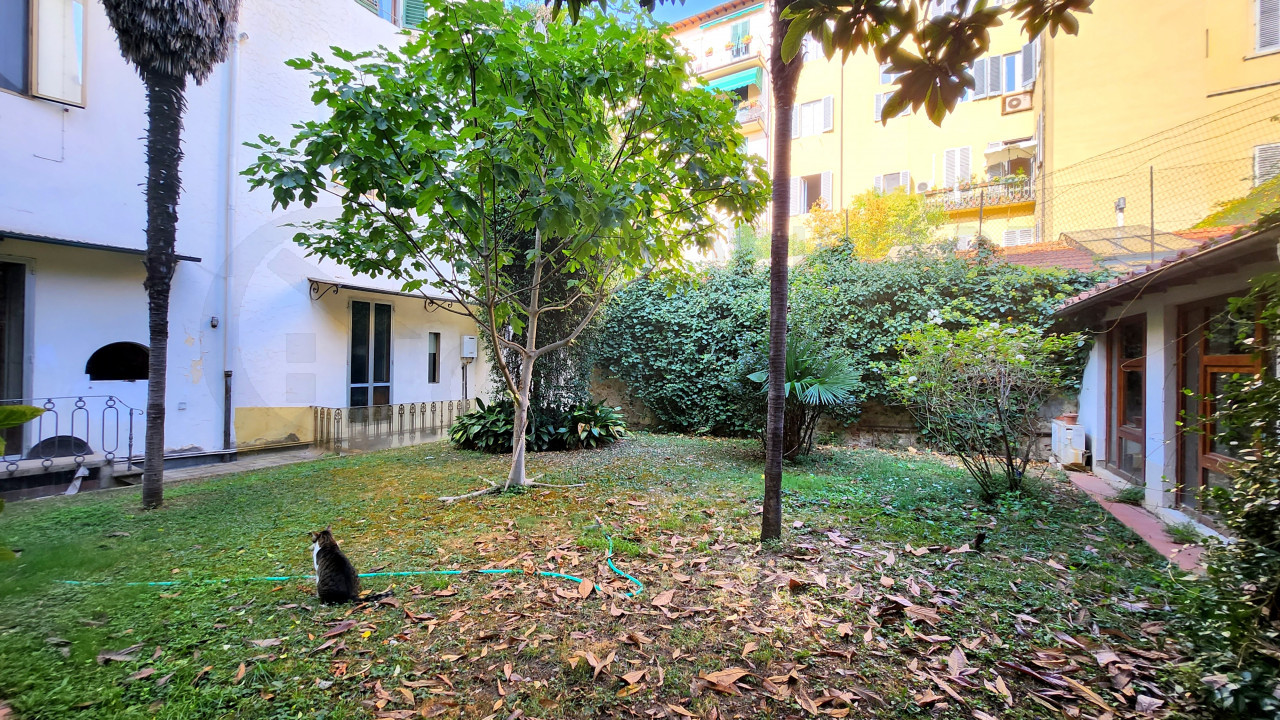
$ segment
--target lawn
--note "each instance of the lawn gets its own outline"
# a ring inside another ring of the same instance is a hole
[[[786,538],[779,546],[759,545],[760,461],[756,443],[642,435],[600,451],[532,456],[530,469],[546,482],[587,484],[442,504],[435,497],[475,489],[504,473],[506,458],[451,450],[442,444],[339,458],[166,488],[165,508],[143,514],[133,489],[9,505],[0,517],[0,544],[22,550],[18,561],[0,564],[0,696],[20,718],[294,718],[409,717],[581,718],[593,716],[763,718],[811,716],[980,718],[1106,717],[1173,703],[1169,681],[1155,675],[1177,655],[1163,629],[1167,566],[1132,534],[1052,474],[1026,498],[983,508],[964,473],[933,455],[825,448],[790,469],[785,484]],[[328,525],[361,572],[457,568],[549,570],[593,579],[599,588],[527,574],[396,577],[365,580],[367,590],[395,592],[382,601],[338,607],[318,605],[308,580],[248,581],[251,576],[305,576],[312,571],[308,532]],[[646,584],[639,597],[604,565],[605,540],[596,518],[614,535],[617,565]],[[178,582],[167,586],[126,585],[146,581]]]

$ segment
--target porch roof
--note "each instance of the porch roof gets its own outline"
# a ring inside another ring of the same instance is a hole
[[[331,292],[336,295],[341,290],[419,299],[430,305],[450,304],[457,303],[456,299],[442,295],[435,295],[423,293],[412,293],[392,290],[369,285],[361,285],[338,279],[329,279],[313,277],[308,277],[311,300],[317,300]]]
[[[12,239],[45,244],[141,256],[145,256],[145,249],[129,248],[103,244],[9,231],[0,229],[0,241]],[[180,260],[199,263],[202,258],[176,253],[175,257]]]
[[[1226,234],[1193,247],[1184,249],[1162,260],[1111,279],[1068,299],[1054,313],[1060,317],[1071,316],[1087,309],[1135,299],[1145,292],[1156,292],[1174,286],[1193,282],[1206,277],[1232,271],[1259,262],[1276,262],[1280,251],[1280,225],[1237,236]]]

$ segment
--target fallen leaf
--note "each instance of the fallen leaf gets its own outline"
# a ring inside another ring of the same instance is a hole
[[[750,670],[735,667],[700,675],[705,679],[717,684],[727,686],[731,685],[743,676],[750,674]]]
[[[691,718],[695,717],[694,715],[684,708],[678,705],[672,704],[667,704],[666,707],[673,712],[683,717]]]
[[[272,647],[281,645],[284,639],[280,638],[266,638],[268,639],[250,640],[249,643],[259,647]],[[328,634],[325,635],[327,638]]]
[[[959,676],[960,672],[967,666],[967,659],[963,651],[959,646],[955,646],[951,652],[947,660],[949,674],[953,677]]]
[[[144,644],[140,643],[124,649],[116,651],[102,651],[97,657],[97,664],[104,665],[110,662],[131,662],[137,659],[137,652],[142,648]]]
[[[147,678],[156,672],[155,668],[150,668],[150,667],[138,671],[125,678],[124,682],[128,683]]]
[[[579,596],[584,599],[588,598],[594,589],[594,585],[590,579],[583,579],[580,583],[578,589]]]
[[[663,607],[670,604],[674,596],[674,589],[669,589],[655,596],[651,602],[652,605],[656,607]]]
[[[923,606],[913,605],[904,609],[905,613],[915,619],[922,620],[935,627],[942,620],[937,611],[932,608]]]
[[[646,670],[640,669],[622,675],[621,678],[629,685],[635,685],[645,676]]]
[[[246,673],[246,667],[245,663],[241,662],[232,680],[232,684],[238,684],[244,677]]]
[[[347,620],[342,622],[327,632],[321,635],[322,638],[327,638],[336,636],[349,630],[355,626],[356,622],[352,620]]]

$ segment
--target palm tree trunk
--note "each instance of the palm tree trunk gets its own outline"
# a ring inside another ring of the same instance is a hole
[[[180,139],[185,101],[185,77],[147,71],[144,75],[148,101],[148,127],[146,153],[148,175],[146,188],[147,210],[147,247],[145,259],[146,277],[144,284],[148,298],[150,340],[144,471],[142,480],[144,509],[160,507],[163,499],[163,463],[169,303],[171,284],[176,264],[175,252],[177,209],[181,186],[179,171],[182,155]]]
[[[761,540],[780,540],[782,524],[781,497],[785,400],[784,390],[787,320],[790,195],[791,120],[801,57],[785,63],[781,55],[781,46],[790,22],[781,18],[791,0],[775,0],[776,10],[772,20],[772,46],[769,59],[775,103],[774,120],[770,261],[769,370],[768,401],[766,428],[765,482],[761,534]]]

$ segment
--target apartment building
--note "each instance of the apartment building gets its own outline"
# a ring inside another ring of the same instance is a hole
[[[1105,264],[1119,258],[1159,257],[1195,246],[1196,240],[1176,234],[1202,223],[1225,203],[1245,197],[1280,171],[1280,124],[1268,120],[1280,113],[1280,3],[1275,0],[1098,0],[1091,15],[1080,15],[1080,34],[1026,40],[1019,23],[1008,18],[992,32],[989,52],[970,69],[976,84],[939,128],[922,115],[908,112],[884,121],[881,108],[895,88],[893,73],[865,54],[827,60],[814,44],[806,42],[793,117],[791,229],[794,245],[804,250],[804,217],[819,198],[838,212],[855,196],[871,189],[917,193],[948,215],[939,235],[963,248],[979,233],[1005,247],[1049,243],[1088,251]],[[672,35],[693,55],[696,69],[717,88],[742,94],[767,112],[770,104],[767,62],[758,60],[759,81],[747,86],[718,86],[714,81],[729,73],[717,59],[733,44],[732,25],[749,19],[753,43],[769,48],[767,5],[736,0],[672,25]],[[768,123],[743,127],[749,138],[768,139]],[[934,3],[931,13],[951,12],[954,1]]]
[[[310,441],[315,430],[316,409],[401,405],[417,419],[441,420],[438,409],[484,392],[488,376],[483,357],[475,358],[476,324],[402,293],[399,283],[357,276],[333,263],[310,258],[293,242],[294,222],[333,216],[335,204],[275,210],[269,192],[251,192],[240,174],[257,152],[243,145],[263,133],[288,138],[292,123],[318,116],[305,73],[286,67],[286,60],[338,46],[357,51],[403,42],[399,25],[412,21],[413,3],[342,0],[243,0],[233,53],[203,85],[188,88],[177,243],[180,260],[172,285],[165,446],[175,462],[226,458],[239,449]],[[143,288],[146,211],[144,198],[146,106],[142,82],[122,57],[102,4],[79,0],[0,2],[0,232],[0,400],[49,406],[50,412],[9,442],[0,469],[0,492],[24,463],[65,456],[125,459],[142,451],[147,376],[147,299]]]

